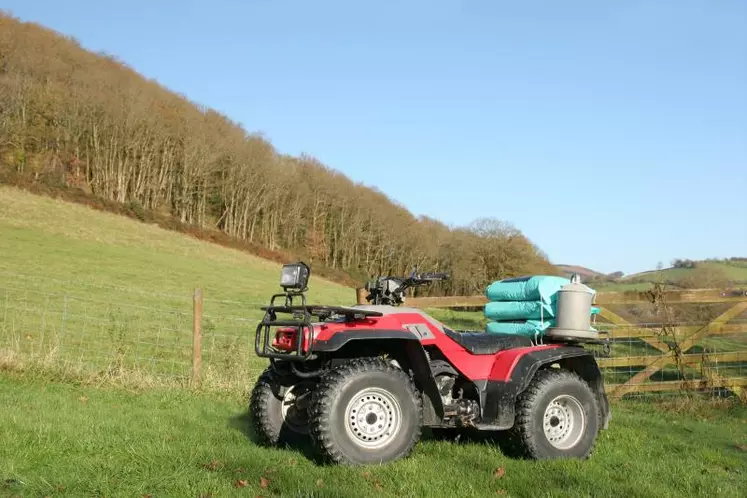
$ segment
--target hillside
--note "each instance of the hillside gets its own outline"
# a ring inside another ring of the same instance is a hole
[[[166,214],[182,225],[214,230],[272,251],[280,250],[334,270],[342,270],[359,279],[381,273],[403,274],[414,268],[450,271],[453,277],[436,291],[463,295],[478,292],[492,279],[532,273],[555,272],[546,257],[518,229],[494,220],[479,220],[467,227],[451,228],[435,220],[417,217],[379,191],[356,183],[310,156],[293,157],[280,153],[261,134],[251,133],[221,114],[194,103],[145,78],[112,56],[91,53],[69,38],[32,23],[24,23],[0,13],[0,181],[16,184],[40,183],[78,190],[105,200],[129,206],[136,212]]]
[[[747,287],[747,263],[739,258],[733,258],[729,260],[716,260],[694,261],[690,262],[688,267],[675,267],[632,274],[619,279],[604,281],[600,281],[596,286],[601,290],[613,290],[617,291],[632,290],[645,290],[656,284],[675,289],[702,288],[721,288],[733,286],[742,287]]]
[[[747,286],[747,258],[735,257],[721,260],[705,260],[701,261],[681,260],[675,261],[675,266],[658,270],[651,270],[629,275],[615,274],[608,275],[577,265],[555,265],[566,277],[575,273],[579,274],[584,282],[588,283],[598,290],[609,291],[639,291],[651,288],[655,283],[672,288],[703,288],[714,287]]]
[[[660,270],[656,270],[629,275],[621,279],[622,282],[667,282],[674,283],[690,276],[698,269],[703,269],[722,274],[723,277],[734,283],[747,283],[747,261],[740,261],[735,258],[734,260],[716,260],[694,261],[692,268],[668,268]]]
[[[197,285],[204,290],[204,341],[205,359],[215,381],[248,383],[264,365],[249,349],[249,337],[272,293],[279,291],[280,265],[237,250],[222,247],[152,225],[75,204],[35,195],[0,185],[0,365],[35,359],[51,366],[94,373],[113,368],[145,376],[148,383],[163,374],[178,378],[189,373],[191,356],[192,292]],[[309,296],[313,301],[347,305],[354,301],[354,290],[312,275]]]
[[[116,367],[118,372],[139,372],[147,383],[157,380],[162,373],[167,379],[186,377],[191,365],[192,297],[194,287],[201,287],[204,297],[203,346],[211,383],[246,386],[267,363],[255,357],[248,340],[271,295],[279,290],[280,264],[235,249],[227,248],[132,219],[0,185],[0,354],[0,365],[35,359],[56,367],[68,367],[89,374]],[[315,276],[312,270],[308,300],[318,303],[345,305],[355,302],[355,290]],[[460,314],[445,312],[436,315],[448,321],[460,319]]]
[[[29,194],[21,190],[0,186],[0,271],[3,286],[33,288],[49,292],[64,292],[84,296],[93,294],[101,301],[121,301],[136,305],[154,305],[153,296],[162,296],[161,305],[176,306],[189,299],[193,288],[200,285],[210,300],[235,302],[242,310],[264,303],[278,286],[280,265],[243,252],[219,246],[123,217],[98,211],[84,206]],[[312,275],[311,287],[320,298],[341,302],[352,300],[353,291],[349,288],[320,279]]]
[[[582,280],[582,281],[586,281],[606,277],[603,273],[598,272],[582,266],[576,265],[557,264],[555,265],[565,276],[569,277],[574,274],[578,274]]]

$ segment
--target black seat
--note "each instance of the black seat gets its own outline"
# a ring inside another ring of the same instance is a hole
[[[466,349],[471,353],[475,355],[491,355],[503,350],[531,346],[532,342],[528,337],[510,334],[497,334],[482,332],[459,332],[444,328],[446,335]]]

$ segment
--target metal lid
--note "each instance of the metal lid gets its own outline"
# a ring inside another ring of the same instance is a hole
[[[591,294],[595,294],[594,290],[583,284],[579,283],[571,283],[562,287],[559,292],[582,292]]]

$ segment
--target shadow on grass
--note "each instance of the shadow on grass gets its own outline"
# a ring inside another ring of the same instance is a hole
[[[432,429],[424,428],[422,432],[421,441],[441,441],[449,444],[466,445],[492,445],[500,449],[505,456],[516,459],[520,459],[508,444],[505,432],[449,429]],[[296,454],[300,454],[309,461],[319,466],[325,466],[329,463],[316,451],[308,437],[299,437],[294,433],[291,438],[284,434],[289,442],[276,448],[292,451]],[[229,427],[240,432],[250,442],[258,447],[263,448],[268,447],[259,440],[252,427],[251,418],[247,411],[234,416],[229,419]]]
[[[440,441],[459,444],[480,443],[493,443],[497,444],[498,440],[501,439],[501,433],[492,431],[481,431],[465,429],[438,429],[434,428],[428,429],[424,428],[422,434],[421,441]]]
[[[429,429],[424,429],[421,441],[439,441],[457,445],[490,445],[500,449],[504,456],[514,459],[523,459],[514,445],[510,442],[507,431],[482,431],[466,429],[460,429],[433,428]]]
[[[314,449],[308,436],[301,436],[284,427],[281,433],[281,440],[286,441],[285,443],[276,447],[278,449],[284,449],[293,451],[299,453],[306,458],[316,464],[322,464],[323,462],[321,458]],[[253,444],[259,447],[267,447],[257,436],[252,427],[251,418],[248,412],[243,412],[230,418],[228,423],[229,427],[240,432]]]

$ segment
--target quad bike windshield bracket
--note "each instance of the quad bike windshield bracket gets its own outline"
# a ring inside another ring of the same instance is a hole
[[[418,274],[416,270],[411,273],[409,277],[394,277],[392,276],[380,277],[367,283],[365,288],[369,293],[365,299],[373,305],[385,305],[398,306],[404,303],[406,290],[412,288],[430,284],[437,281],[447,280],[450,276],[446,273],[428,273]]]

